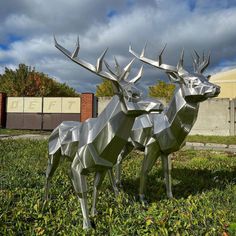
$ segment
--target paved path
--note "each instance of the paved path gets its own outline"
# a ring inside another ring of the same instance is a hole
[[[4,135],[0,135],[0,139],[35,139],[33,140],[48,139],[49,137],[49,135],[34,134],[30,134],[16,135],[6,135],[2,134]]]
[[[183,150],[210,150],[221,151],[232,152],[236,154],[236,145],[228,145],[224,144],[208,143],[190,142],[186,142],[186,144],[183,148]],[[38,140],[43,139],[45,140],[49,138],[49,135],[35,134],[12,135],[10,135],[0,134],[0,139],[29,139]]]

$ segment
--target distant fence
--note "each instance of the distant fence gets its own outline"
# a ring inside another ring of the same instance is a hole
[[[196,122],[192,129],[190,134],[195,135],[193,134],[206,135],[222,135],[220,136],[236,135],[236,99],[231,100],[224,98],[215,98],[209,99],[207,101],[200,103],[200,107],[198,117]],[[104,108],[109,102],[110,98],[103,97],[98,99],[98,114],[100,114]]]
[[[231,99],[221,98],[213,98],[215,99],[210,99],[200,104],[200,107],[198,117],[196,122],[191,132],[191,134],[211,135],[222,135],[220,136],[236,135],[236,99],[230,100]]]
[[[78,97],[43,97],[8,97],[4,94],[0,92],[0,127],[4,127],[12,129],[31,129],[52,130],[63,121],[73,120],[76,121],[83,121],[89,118],[99,115],[109,102],[111,98],[103,97],[97,98],[91,93],[85,93]],[[236,99],[214,98],[201,103],[197,120],[190,134],[211,135],[220,135],[225,136],[232,135],[236,135]]]
[[[4,93],[0,93],[0,126],[5,127],[11,129],[25,129],[48,130],[52,130],[63,121],[73,120],[74,121],[83,121],[88,118],[97,116],[96,112],[97,100],[92,93],[87,93],[81,94],[81,97],[6,97]]]

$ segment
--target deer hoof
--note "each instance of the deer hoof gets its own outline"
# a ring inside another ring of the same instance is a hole
[[[123,189],[123,185],[122,182],[118,182],[120,183],[117,183],[117,187],[120,189]]]
[[[91,220],[84,220],[83,223],[83,229],[86,230],[92,229],[92,225],[90,221]]]
[[[139,197],[139,201],[140,201],[142,205],[145,209],[148,208],[149,205],[147,200],[146,199],[144,194],[140,194]]]
[[[173,199],[174,198],[172,192],[168,193],[167,192],[167,196],[169,199]]]
[[[98,215],[98,210],[97,212],[96,208],[95,208],[91,210],[91,216],[94,217],[97,215]]]

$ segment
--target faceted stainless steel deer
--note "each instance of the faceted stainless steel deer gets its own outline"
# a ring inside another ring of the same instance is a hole
[[[196,120],[199,108],[199,103],[213,97],[217,96],[220,92],[220,87],[209,82],[208,77],[205,77],[202,73],[210,63],[210,54],[206,59],[203,54],[202,62],[196,51],[193,60],[194,72],[190,73],[183,68],[183,62],[184,52],[182,52],[181,57],[177,66],[173,66],[162,63],[162,55],[165,47],[161,52],[157,61],[144,57],[145,46],[140,56],[134,52],[130,46],[129,51],[137,58],[143,62],[165,71],[171,81],[177,84],[176,91],[167,108],[161,113],[146,114],[136,118],[131,134],[131,142],[126,145],[119,156],[116,171],[116,177],[117,185],[120,185],[121,165],[122,160],[134,147],[141,150],[144,150],[145,154],[142,165],[140,180],[139,196],[141,201],[146,205],[145,194],[144,196],[147,176],[159,156],[161,156],[165,179],[166,189],[168,197],[172,199],[171,178],[171,161],[170,154],[180,149],[184,143],[184,140],[191,130]]]
[[[49,159],[46,174],[46,199],[48,195],[49,182],[58,166],[61,159],[66,158],[71,161],[70,173],[73,186],[78,196],[81,206],[83,217],[83,229],[90,228],[91,224],[89,217],[87,201],[87,185],[86,176],[90,173],[95,173],[94,184],[94,191],[92,209],[92,215],[96,214],[96,203],[99,189],[102,183],[106,173],[117,162],[117,158],[122,149],[127,142],[135,119],[139,115],[153,111],[159,111],[163,109],[162,104],[156,100],[142,98],[141,93],[134,84],[140,79],[142,72],[142,66],[137,76],[128,81],[127,79],[130,73],[131,66],[133,59],[123,70],[116,61],[117,72],[113,72],[107,63],[104,61],[108,71],[104,71],[102,67],[105,54],[107,50],[98,58],[96,66],[82,60],[77,57],[79,50],[79,42],[77,45],[75,51],[71,53],[63,47],[57,43],[55,38],[55,46],[63,53],[73,61],[97,75],[102,77],[111,81],[116,94],[101,114],[97,118],[89,119],[82,123],[78,122],[64,122],[53,131],[49,139]],[[111,176],[111,182],[115,179]],[[113,186],[115,190],[114,182]]]

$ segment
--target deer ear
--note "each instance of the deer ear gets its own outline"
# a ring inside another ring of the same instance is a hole
[[[173,72],[166,72],[170,80],[170,82],[176,83],[180,83],[181,81],[181,77],[177,74],[179,73]]]
[[[212,75],[208,75],[206,78],[208,79],[206,80],[210,80],[211,76]]]

